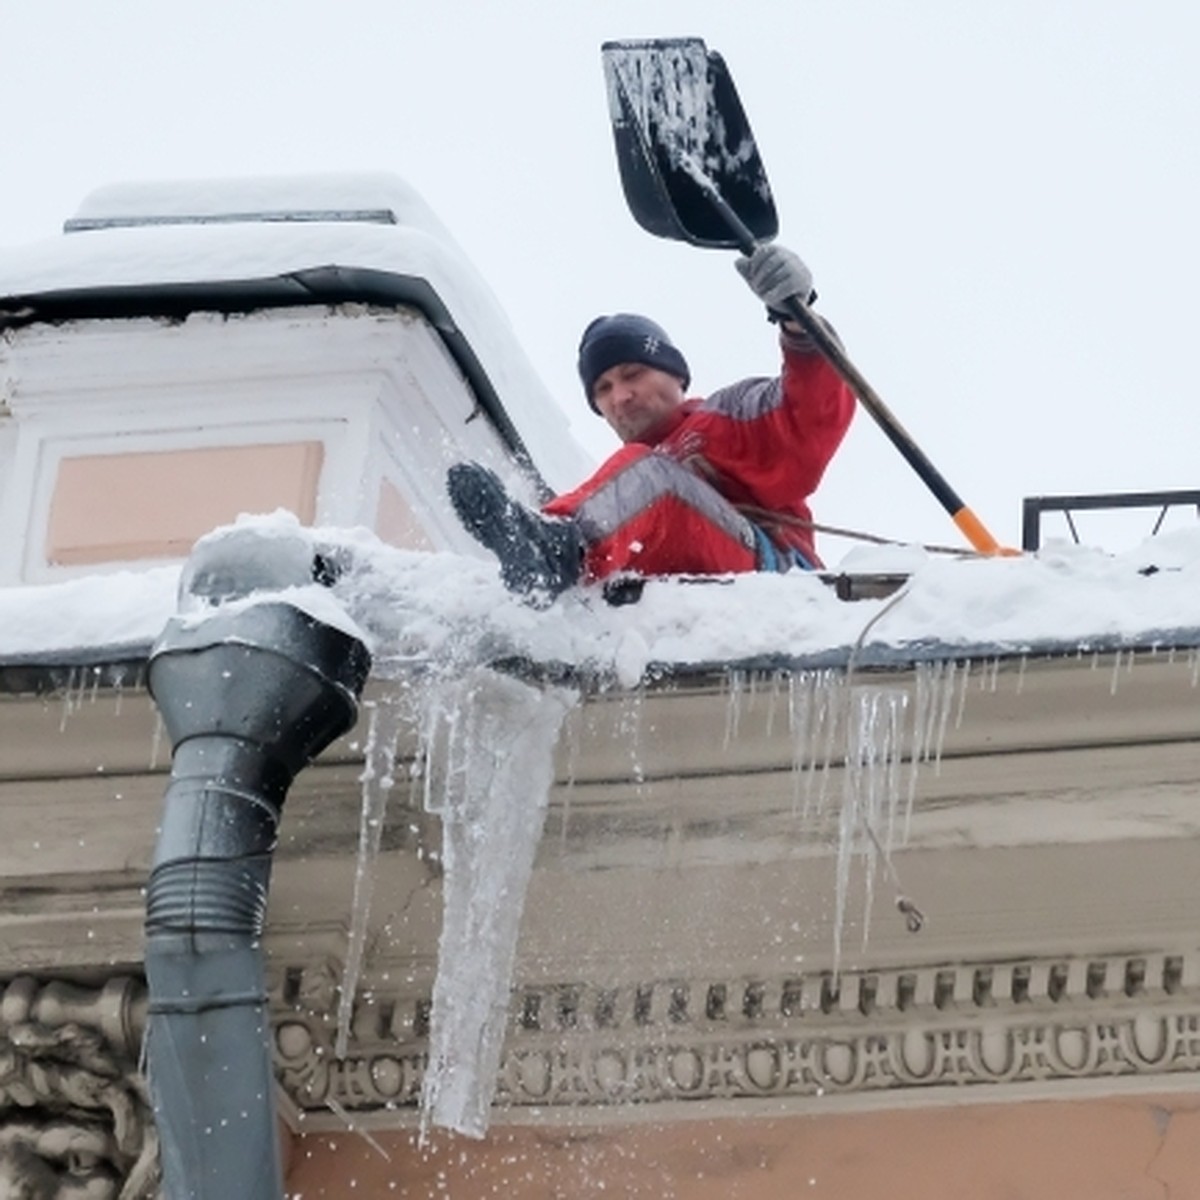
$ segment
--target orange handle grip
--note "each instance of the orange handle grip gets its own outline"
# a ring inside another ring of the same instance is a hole
[[[1001,546],[990,533],[971,509],[965,506],[951,514],[954,522],[973,547],[982,554],[1002,556],[1019,556],[1021,552],[1011,548]]]

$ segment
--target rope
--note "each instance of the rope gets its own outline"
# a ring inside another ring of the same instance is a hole
[[[866,542],[879,545],[916,546],[927,552],[966,558],[986,558],[991,556],[969,548],[948,546],[934,543],[921,543],[886,537],[857,530],[814,522],[802,522],[815,531],[827,534]]]
[[[926,543],[916,543],[869,533],[865,531],[819,523],[787,513],[729,500],[731,504],[753,524],[768,530],[773,526],[803,529],[878,545],[917,546],[926,552],[971,558],[991,557],[974,549]],[[724,495],[719,474],[702,454],[693,451],[683,455],[676,460]]]
[[[989,556],[973,549],[930,543],[917,543],[870,533],[865,531],[821,523],[787,514],[750,505],[738,504],[738,510],[755,524],[768,528],[773,525],[799,528],[878,545],[916,546],[927,552],[967,558],[984,558]]]

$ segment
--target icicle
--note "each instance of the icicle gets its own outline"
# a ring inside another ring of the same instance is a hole
[[[335,1052],[337,1059],[345,1059],[350,1034],[355,995],[363,963],[376,865],[379,853],[389,794],[393,786],[396,747],[402,728],[412,721],[402,696],[397,695],[363,703],[369,714],[368,736],[364,752],[364,766],[359,778],[361,789],[360,829],[348,942],[339,998]]]
[[[969,679],[973,665],[970,659],[963,664],[960,673],[961,680],[955,712],[954,729],[961,728],[965,707]],[[996,675],[992,673],[989,690],[994,692],[996,684]],[[953,681],[956,665],[953,661],[949,665],[951,681]],[[981,669],[981,690],[986,676],[986,669]],[[937,762],[940,767],[941,748],[939,743]],[[999,660],[995,659],[994,664],[998,667]]]
[[[904,729],[903,714],[907,711],[909,700],[908,693],[895,689],[888,689],[887,725],[884,736],[883,773],[883,794],[886,805],[886,826],[883,850],[884,858],[890,862],[892,853],[897,844],[898,812],[901,794],[900,771],[903,755]],[[907,836],[907,819],[905,832]]]
[[[1115,652],[1114,656],[1113,667],[1110,679],[1110,695],[1114,696],[1117,694],[1122,662],[1122,650],[1118,648]]]
[[[644,765],[642,759],[642,714],[644,691],[640,686],[631,691],[621,703],[619,713],[619,737],[629,748],[629,757],[631,774],[635,783],[640,786],[644,781]]]
[[[917,721],[913,737],[912,758],[915,769],[917,762],[934,762],[936,771],[939,767],[950,710],[956,708],[956,721],[961,719],[970,664],[960,669],[954,661],[940,662],[921,664],[916,669],[917,698],[916,707]],[[955,682],[961,683],[957,707],[955,703]]]
[[[799,811],[802,821],[818,814],[824,809],[832,763],[835,757],[839,703],[843,681],[828,671],[814,673],[802,671],[788,676],[788,716],[792,745],[793,793],[793,815]],[[815,805],[812,798],[819,773],[820,782]]]
[[[119,665],[113,669],[112,680],[112,685],[114,693],[114,715],[119,718],[122,714],[125,679],[125,668]]]
[[[961,728],[972,665],[970,659],[960,666],[952,660],[918,664],[915,670],[915,691],[903,838],[908,838],[921,764],[933,762],[935,774],[940,772],[943,748],[951,711],[954,711],[954,728]]]
[[[909,699],[904,691],[894,688],[854,687],[849,698],[846,755],[836,865],[834,943],[834,970],[838,970],[848,898],[851,863],[856,854],[864,859],[864,898],[863,943],[865,947],[874,897],[874,882],[881,860],[892,875],[891,858],[895,820],[899,794],[899,761],[902,749],[902,716]],[[879,830],[884,822],[887,828],[882,839]]]
[[[76,693],[77,686],[82,689],[82,684],[77,684],[77,673],[75,668],[71,668],[69,672],[66,686],[64,690],[61,710],[59,732],[65,732],[69,718],[79,706],[78,697]]]
[[[935,729],[932,755],[935,775],[940,773],[942,756],[950,711],[955,706],[956,722],[960,720],[965,704],[966,686],[970,671],[970,662],[961,669],[959,700],[957,706],[953,705],[955,691],[954,685],[960,669],[954,661],[946,663],[945,683],[942,690],[940,708]]]
[[[813,676],[807,672],[789,674],[788,683],[788,717],[792,743],[793,816],[800,810],[801,780],[811,779],[807,769],[811,760],[811,726],[813,707]],[[807,789],[805,789],[805,815],[807,815]]]
[[[328,1096],[325,1101],[325,1106],[346,1125],[347,1129],[361,1137],[373,1150],[388,1162],[392,1161],[389,1153],[368,1131],[357,1124],[349,1111],[338,1101],[332,1096]]]
[[[765,726],[765,735],[769,740],[773,735],[785,679],[790,679],[790,674],[777,670],[770,675],[768,698],[768,705]]]
[[[857,846],[857,836],[860,828],[858,807],[860,791],[857,749],[853,744],[856,739],[861,739],[862,708],[860,703],[857,713],[851,713],[851,729],[848,734],[850,755],[846,760],[843,778],[843,795],[838,830],[838,838],[835,868],[835,914],[833,934],[834,952],[833,965],[835,976],[839,970],[852,858]],[[857,714],[859,721],[852,720]]]
[[[840,714],[846,686],[844,678],[825,671],[818,678],[815,697],[816,705],[814,732],[814,755],[810,768],[810,789],[806,799],[806,815],[810,807],[813,773],[819,769],[819,781],[815,803],[811,805],[813,814],[818,815],[825,811],[833,765],[839,753]]]
[[[746,674],[738,669],[728,673],[726,681],[726,721],[724,743],[724,748],[728,749],[737,738],[740,727],[743,691],[746,683]]]
[[[997,690],[1000,666],[1000,659],[997,655],[985,664],[981,672],[980,689],[994,694]]]
[[[912,731],[910,743],[910,792],[914,789],[920,763],[924,754],[926,729],[927,730],[932,697],[931,668],[928,663],[918,663],[914,671],[914,694]]]
[[[503,1042],[520,919],[554,775],[554,751],[564,717],[578,696],[563,689],[539,689],[480,667],[462,679],[444,685],[436,706],[435,725],[445,727],[443,756],[435,763],[441,782],[440,810],[443,828],[443,920],[431,1020],[429,1060],[422,1092],[422,1133],[435,1124],[476,1138],[485,1135]],[[431,752],[438,739],[430,737]]]
[[[151,739],[149,769],[152,771],[157,769],[163,736],[165,731],[165,726],[160,713],[156,706],[155,711],[155,724]]]

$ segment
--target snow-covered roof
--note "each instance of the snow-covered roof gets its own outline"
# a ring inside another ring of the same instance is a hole
[[[385,546],[368,532],[301,528],[290,514],[250,518],[208,536],[300,539],[355,564],[332,590],[314,587],[281,594],[328,623],[353,630],[371,647],[378,671],[461,668],[478,663],[521,662],[535,672],[633,684],[656,671],[684,674],[739,666],[802,669],[858,665],[896,667],[933,659],[1072,654],[1138,648],[1197,653],[1200,633],[1200,527],[1163,535],[1119,556],[1063,543],[1020,558],[935,558],[915,549],[865,549],[850,566],[859,571],[904,572],[909,581],[891,597],[844,602],[827,581],[811,573],[754,574],[703,581],[651,580],[637,603],[614,608],[595,587],[569,593],[545,611],[528,607],[504,591],[494,563],[445,553],[405,551]],[[61,584],[0,590],[0,663],[98,662],[145,653],[176,608],[177,568],[78,578]]]
[[[638,603],[614,608],[594,589],[583,589],[540,612],[508,596],[489,561],[389,549],[368,534],[338,530],[300,531],[289,517],[248,518],[261,536],[303,537],[344,547],[359,567],[328,593],[319,589],[296,599],[357,628],[381,663],[512,660],[635,681],[657,665],[675,671],[721,664],[829,665],[848,662],[896,664],[932,657],[1073,652],[1080,647],[1200,647],[1200,529],[1158,537],[1121,556],[1065,545],[1013,559],[935,559],[916,549],[862,549],[842,560],[841,571],[912,576],[894,598],[844,602],[821,577],[753,575],[705,582],[651,580]],[[349,175],[126,185],[103,188],[86,198],[61,237],[0,253],[0,322],[58,316],[83,303],[148,295],[182,302],[223,297],[235,306],[257,295],[272,303],[387,294],[399,302],[432,298],[443,337],[462,336],[544,477],[557,489],[574,483],[588,468],[565,420],[524,356],[496,300],[417,193],[393,176]],[[92,663],[144,655],[176,607],[177,568],[105,573],[53,585],[0,590],[0,663]]]
[[[352,174],[109,186],[87,196],[61,237],[0,251],[0,320],[102,313],[177,311],[188,308],[360,300],[409,304],[424,309],[487,407],[490,391],[498,407],[491,415],[502,426],[508,421],[538,471],[556,491],[574,483],[588,468],[588,459],[570,434],[568,421],[533,369],[495,297],[418,194],[394,175]]]

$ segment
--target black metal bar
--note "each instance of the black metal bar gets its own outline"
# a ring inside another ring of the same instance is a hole
[[[1021,541],[1022,549],[1027,552],[1036,551],[1040,544],[1040,520],[1041,510],[1036,502],[1036,498],[1025,498],[1022,503],[1022,530]]]
[[[1100,493],[1065,495],[1045,495],[1026,498],[1025,504],[1034,504],[1042,511],[1064,511],[1070,509],[1096,509],[1142,507],[1153,507],[1165,504],[1195,504],[1200,508],[1200,489],[1184,489],[1180,490],[1148,491],[1120,493]]]
[[[1063,511],[1077,542],[1078,538],[1071,515],[1073,511],[1122,509],[1145,507],[1162,507],[1162,513],[1155,525],[1152,536],[1158,532],[1168,508],[1177,505],[1195,505],[1200,518],[1200,489],[1178,489],[1162,491],[1049,495],[1025,497],[1022,507],[1022,548],[1026,551],[1036,551],[1040,546],[1040,521],[1042,512]]]

